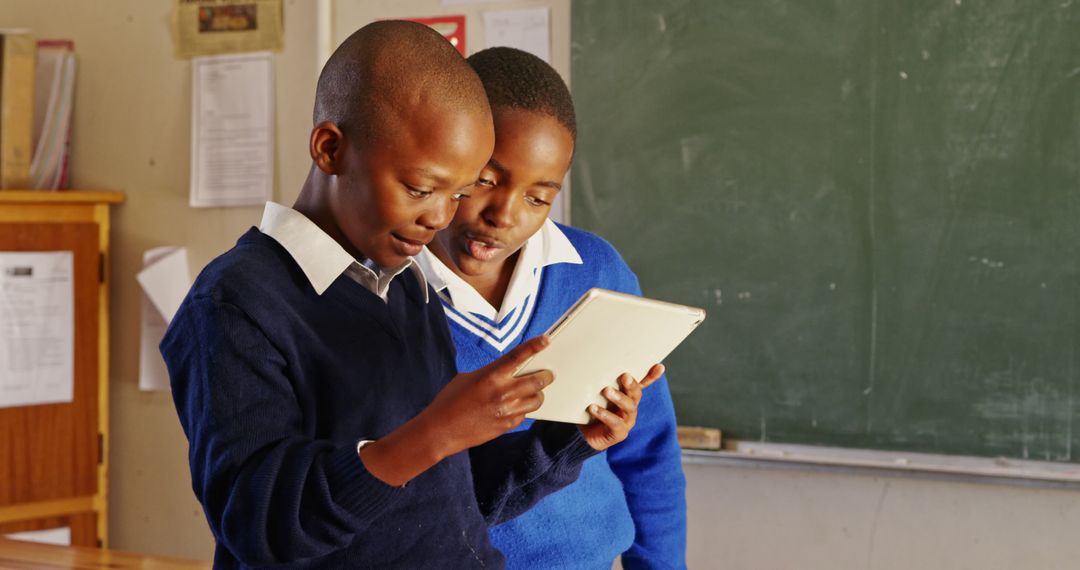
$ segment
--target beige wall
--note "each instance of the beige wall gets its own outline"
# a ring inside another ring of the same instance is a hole
[[[248,226],[258,223],[261,208],[188,209],[191,63],[173,58],[168,26],[170,7],[169,0],[6,0],[0,3],[0,27],[29,27],[41,38],[69,38],[75,41],[78,63],[72,158],[73,187],[124,191],[128,201],[114,210],[112,274],[111,378],[110,529],[113,547],[188,557],[210,558],[214,545],[200,508],[192,495],[186,460],[186,444],[169,393],[145,393],[137,391],[140,290],[134,278],[144,249],[167,244],[188,245],[193,268],[198,268],[229,247]],[[285,50],[275,57],[277,112],[277,155],[275,199],[291,203],[307,173],[306,148],[316,75],[316,22],[313,8],[305,1],[285,0]]]
[[[0,27],[32,27],[40,36],[74,38],[80,61],[74,127],[73,180],[76,187],[123,190],[129,201],[115,210],[112,307],[111,533],[114,548],[209,559],[213,545],[202,513],[190,490],[185,442],[169,394],[137,391],[139,291],[134,279],[144,249],[165,244],[187,244],[196,269],[230,246],[242,231],[258,221],[259,208],[195,209],[187,208],[190,116],[190,64],[172,57],[167,27],[170,2],[166,0],[6,0],[0,3]],[[690,564],[692,568],[774,569],[789,568],[853,569],[930,568],[1067,568],[1080,556],[1075,530],[1080,528],[1080,493],[1073,491],[732,466],[688,465],[690,516]],[[285,1],[285,50],[275,57],[277,109],[277,164],[275,200],[291,204],[307,171],[306,144],[317,66],[317,26],[314,1]],[[437,0],[336,0],[332,36],[338,40],[369,18],[469,13],[469,47],[481,47],[479,7],[443,9]],[[554,65],[567,77],[569,66],[569,0],[543,2],[515,1],[489,4],[482,7],[552,6]]]
[[[909,476],[880,476],[839,472],[818,472],[790,466],[748,467],[709,465],[687,465],[689,516],[690,568],[774,570],[789,569],[853,570],[1052,570],[1077,568],[1080,557],[1080,491],[988,483],[916,479]]]

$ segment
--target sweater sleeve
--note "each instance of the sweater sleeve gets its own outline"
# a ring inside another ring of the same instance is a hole
[[[575,425],[536,420],[529,429],[509,433],[469,450],[473,473],[474,486],[481,512],[489,526],[494,526],[518,516],[546,496],[577,480],[584,461],[598,453],[584,439]]]
[[[637,423],[626,440],[608,450],[607,456],[610,467],[622,483],[630,512],[636,528],[634,543],[622,556],[622,565],[628,570],[685,569],[686,521],[685,480],[681,464],[681,451],[677,442],[675,416],[666,377],[662,378],[646,389],[640,404]]]
[[[686,526],[685,478],[681,463],[681,451],[677,439],[675,413],[666,375],[644,390],[636,424],[626,440],[608,450],[607,457],[610,466],[623,485],[628,506],[636,529],[634,542],[629,550],[622,555],[622,565],[627,570],[661,570],[685,568]],[[637,278],[617,253],[612,249],[614,256],[607,264],[615,266],[605,274],[615,281],[608,286],[616,290],[636,295],[642,294]]]
[[[287,363],[266,336],[238,307],[206,298],[189,298],[176,316],[161,346],[170,374],[175,405],[189,442],[189,458],[194,492],[202,504],[216,539],[247,567],[299,561],[325,555],[349,545],[355,535],[373,523],[401,491],[378,480],[365,469],[354,444],[338,445],[329,441],[311,439],[302,433],[302,413],[289,381]]]

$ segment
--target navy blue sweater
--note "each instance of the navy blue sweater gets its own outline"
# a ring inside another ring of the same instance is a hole
[[[439,302],[425,303],[419,283],[409,271],[392,282],[387,303],[343,274],[321,295],[317,295],[300,268],[278,243],[253,228],[202,272],[174,318],[161,346],[169,371],[177,410],[188,440],[193,487],[216,538],[215,568],[274,566],[322,568],[502,568],[504,559],[488,540],[487,527],[512,518],[549,493],[575,480],[584,459],[595,454],[573,426],[538,421],[531,430],[505,435],[480,447],[448,457],[401,488],[388,486],[367,472],[355,449],[358,439],[379,439],[422,411],[456,372],[453,345]]]

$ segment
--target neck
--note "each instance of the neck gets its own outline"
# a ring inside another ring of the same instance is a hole
[[[352,246],[342,230],[335,216],[330,203],[330,197],[336,190],[336,179],[327,175],[313,165],[307,177],[299,195],[293,205],[293,209],[301,213],[332,238],[357,260],[361,260],[365,258],[364,254]]]
[[[468,283],[486,300],[496,309],[501,309],[504,300],[515,268],[520,255],[520,250],[504,260],[498,269],[479,276],[461,276]]]

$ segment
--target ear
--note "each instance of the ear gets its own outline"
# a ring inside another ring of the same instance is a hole
[[[341,155],[344,145],[344,135],[335,123],[328,121],[324,121],[315,126],[310,135],[309,152],[314,164],[324,173],[328,175],[335,175],[340,172],[341,160]]]

